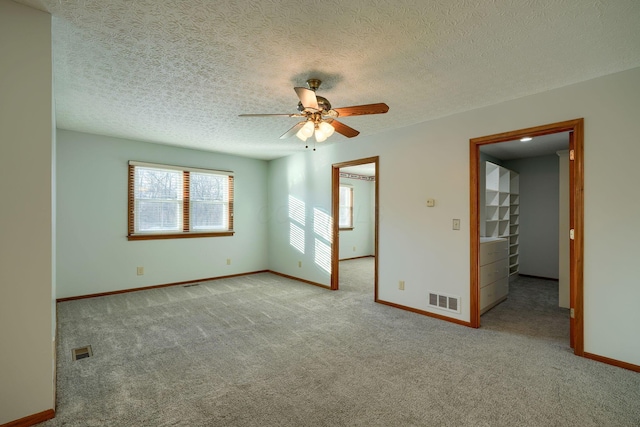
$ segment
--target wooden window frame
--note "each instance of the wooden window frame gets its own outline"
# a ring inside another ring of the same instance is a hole
[[[234,236],[234,176],[232,172],[184,167],[169,165],[148,163],[133,161],[129,161],[128,170],[128,230],[127,239],[132,241],[143,240],[176,239],[186,238],[219,237]],[[182,231],[170,232],[135,233],[135,170],[136,166],[163,169],[171,169],[180,171],[184,174],[182,182],[183,188],[182,211]],[[190,198],[190,172],[197,172],[218,175],[226,175],[228,178],[228,202],[227,204],[228,226],[227,230],[217,231],[191,231],[190,226],[191,207]]]

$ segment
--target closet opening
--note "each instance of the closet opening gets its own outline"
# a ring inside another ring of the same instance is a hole
[[[566,289],[560,287],[560,307],[564,306],[561,298],[566,295],[565,307],[569,309],[570,344],[576,355],[583,355],[583,209],[583,119],[568,121],[470,139],[470,207],[471,277],[470,284],[471,326],[480,328],[480,316],[508,298],[510,278],[518,278],[519,274],[558,279],[561,286],[566,282]],[[550,156],[557,156],[555,168],[566,166],[566,193],[562,195],[562,185],[558,186],[560,204],[563,196],[567,203],[566,223],[558,219],[559,207],[555,206],[555,212],[546,211],[530,212],[541,207],[534,194],[540,181],[531,186],[531,169],[554,163]],[[531,238],[544,222],[544,215],[556,215],[555,222],[557,240],[556,244],[566,241],[566,246],[554,254],[548,241],[546,250],[531,244]],[[526,179],[521,179],[518,169],[524,169]],[[566,250],[567,260],[557,260]],[[526,187],[527,194],[524,200],[522,192]],[[520,141],[524,138],[534,138],[529,141]],[[562,265],[567,265],[564,270],[557,268]]]

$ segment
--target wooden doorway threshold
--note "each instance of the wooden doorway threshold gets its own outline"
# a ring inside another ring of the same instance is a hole
[[[470,321],[471,326],[476,328],[480,327],[479,282],[479,243],[480,239],[479,172],[480,147],[484,145],[516,140],[526,136],[532,137],[564,132],[571,132],[573,136],[570,140],[570,150],[572,154],[570,162],[570,201],[570,228],[574,230],[573,238],[570,242],[570,307],[572,315],[570,322],[570,338],[576,355],[584,356],[583,277],[584,233],[584,160],[583,156],[584,134],[584,119],[580,118],[572,120],[470,139],[470,245],[471,249],[470,264],[470,300],[471,304]]]

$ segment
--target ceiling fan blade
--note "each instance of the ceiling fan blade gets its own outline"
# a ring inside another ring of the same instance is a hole
[[[267,117],[271,116],[290,117],[304,117],[303,115],[299,114],[240,114],[239,117]]]
[[[286,132],[281,136],[280,135],[280,139],[284,139],[292,136],[296,134],[299,130],[306,122],[307,121],[301,121],[295,125]]]
[[[339,108],[332,109],[337,112],[339,117],[359,115],[379,114],[388,112],[389,108],[385,103],[378,103],[374,104],[370,104]]]
[[[333,129],[344,136],[350,138],[357,136],[360,132],[336,120],[334,120],[329,123],[335,128]]]
[[[306,88],[300,87],[295,87],[294,89],[300,100],[300,101],[305,108],[311,108],[309,109],[319,110],[317,99],[314,91]]]

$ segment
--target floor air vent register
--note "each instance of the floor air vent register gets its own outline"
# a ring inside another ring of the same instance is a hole
[[[92,356],[92,352],[91,345],[86,346],[78,348],[72,350],[72,360],[74,361],[90,357]]]

